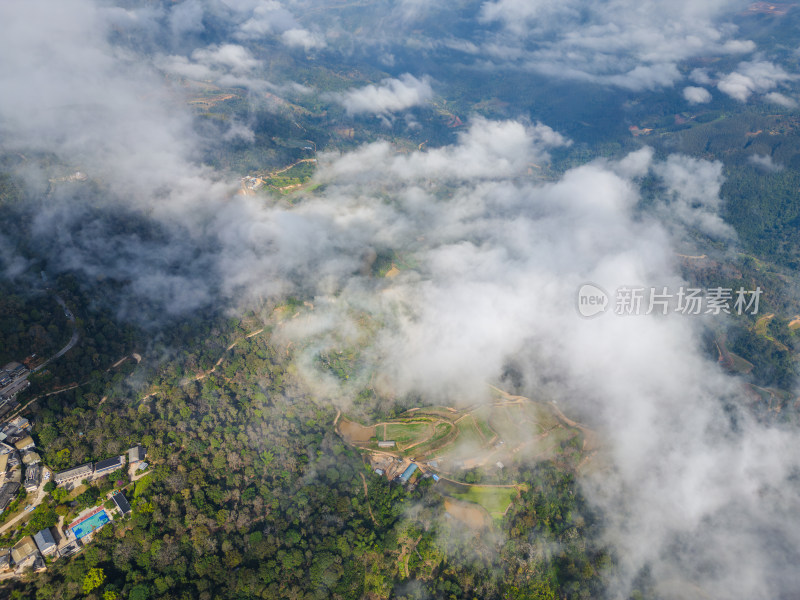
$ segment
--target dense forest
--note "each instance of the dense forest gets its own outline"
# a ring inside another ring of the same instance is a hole
[[[272,347],[268,331],[238,343],[216,372],[198,381],[186,378],[206,361],[190,352],[157,366],[152,397],[131,388],[139,369],[133,364],[39,403],[31,415],[45,464],[58,468],[107,457],[138,443],[146,445],[153,471],[126,490],[134,513],[105,527],[79,556],[52,563],[45,574],[31,576],[29,582],[6,584],[11,598],[278,598],[336,598],[387,597],[410,598],[596,598],[613,561],[598,543],[597,518],[584,503],[572,475],[552,464],[524,467],[518,476],[530,486],[501,523],[477,536],[464,533],[463,526],[445,515],[442,496],[428,478],[412,492],[373,474],[360,457],[333,432],[334,409],[310,398],[286,371],[289,359]],[[53,524],[58,515],[72,515],[101,498],[109,488],[124,483],[105,478],[72,499],[52,488],[46,506],[38,509],[34,526]],[[214,328],[215,340],[235,339],[243,323],[227,320]],[[29,527],[5,539],[10,543],[29,531]]]

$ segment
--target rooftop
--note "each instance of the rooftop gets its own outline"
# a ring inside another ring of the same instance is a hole
[[[20,450],[35,445],[34,441],[31,436],[27,436],[15,443],[15,447]]]
[[[61,481],[86,474],[91,474],[93,470],[92,467],[92,463],[91,462],[56,473],[54,477],[56,481]]]
[[[128,458],[130,463],[138,462],[139,461],[144,460],[146,452],[144,448],[140,445],[138,445],[133,447],[128,450]]]
[[[41,552],[45,553],[55,548],[56,544],[52,534],[49,528],[40,531],[34,535],[35,542]]]
[[[129,503],[122,493],[120,492],[111,497],[118,508],[123,515],[131,512],[131,507]]]
[[[121,467],[123,463],[122,456],[118,456],[98,461],[95,465],[95,471],[102,471],[110,469],[115,468]]]
[[[33,539],[31,536],[26,536],[12,548],[11,555],[14,562],[18,564],[22,562],[33,554],[36,553],[37,549]]]
[[[400,476],[400,481],[407,482],[413,474],[418,468],[416,464],[412,462],[405,470]]]

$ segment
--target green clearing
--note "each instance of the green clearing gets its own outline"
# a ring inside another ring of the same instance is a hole
[[[308,182],[312,177],[316,167],[315,162],[301,162],[286,170],[263,178],[267,187],[280,189],[292,186],[298,186]]]
[[[435,427],[434,435],[427,441],[412,449],[415,455],[419,455],[422,457],[426,457],[430,454],[450,444],[455,438],[456,429],[449,423],[438,423]]]
[[[418,268],[418,262],[410,256],[401,254],[394,250],[384,250],[379,252],[372,266],[372,275],[380,277],[385,277],[388,272],[395,266],[399,271]]]
[[[380,440],[394,440],[400,446],[407,446],[423,440],[430,436],[432,431],[431,424],[426,422],[420,423],[411,423],[387,424],[376,429]]]
[[[549,407],[535,402],[530,402],[520,406],[526,421],[535,423],[544,431],[557,427],[560,423],[558,419]]]
[[[753,370],[754,366],[751,362],[736,354],[732,352],[729,352],[729,355],[732,361],[732,370],[738,373],[747,374]]]
[[[500,519],[518,494],[517,489],[504,487],[474,486],[468,486],[467,491],[452,493],[453,497],[480,505],[486,509],[493,519]]]
[[[476,426],[474,421],[471,417],[467,417],[460,420],[456,425],[460,434],[457,439],[457,445],[472,445],[479,448],[485,444]]]
[[[484,419],[478,418],[473,415],[473,418],[479,430],[485,438],[485,440],[488,444],[496,435],[496,433]]]
[[[495,407],[488,419],[491,427],[497,432],[500,438],[508,444],[515,445],[523,441],[525,435],[536,434],[542,432],[538,430],[532,430],[532,425],[521,423],[522,417],[521,411],[519,407],[513,406],[511,407]]]

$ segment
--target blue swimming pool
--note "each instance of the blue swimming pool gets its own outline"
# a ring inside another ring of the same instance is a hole
[[[72,528],[72,530],[76,538],[79,539],[104,525],[110,521],[110,520],[107,514],[104,510],[93,515]]]

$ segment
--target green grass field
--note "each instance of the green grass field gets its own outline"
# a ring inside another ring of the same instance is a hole
[[[484,445],[484,441],[476,427],[475,423],[470,416],[459,421],[456,425],[459,431],[459,435],[457,439],[456,444],[460,446],[469,444],[475,447],[479,447]]]
[[[413,448],[410,452],[413,452],[415,456],[419,455],[420,457],[424,458],[449,444],[454,438],[455,429],[450,423],[438,423],[435,427],[435,431],[433,437],[420,445]]]
[[[495,433],[490,426],[484,419],[476,417],[474,420],[479,430],[483,435],[487,443],[488,443],[495,437]]]
[[[517,490],[512,488],[481,486],[468,486],[467,491],[450,494],[455,498],[478,504],[484,507],[494,519],[501,519],[507,509],[517,495]]]
[[[430,436],[432,432],[432,427],[430,423],[422,423],[410,423],[388,424],[385,427],[385,435],[384,432],[384,426],[377,427],[377,432],[379,440],[394,440],[401,448],[418,442],[423,440]]]

